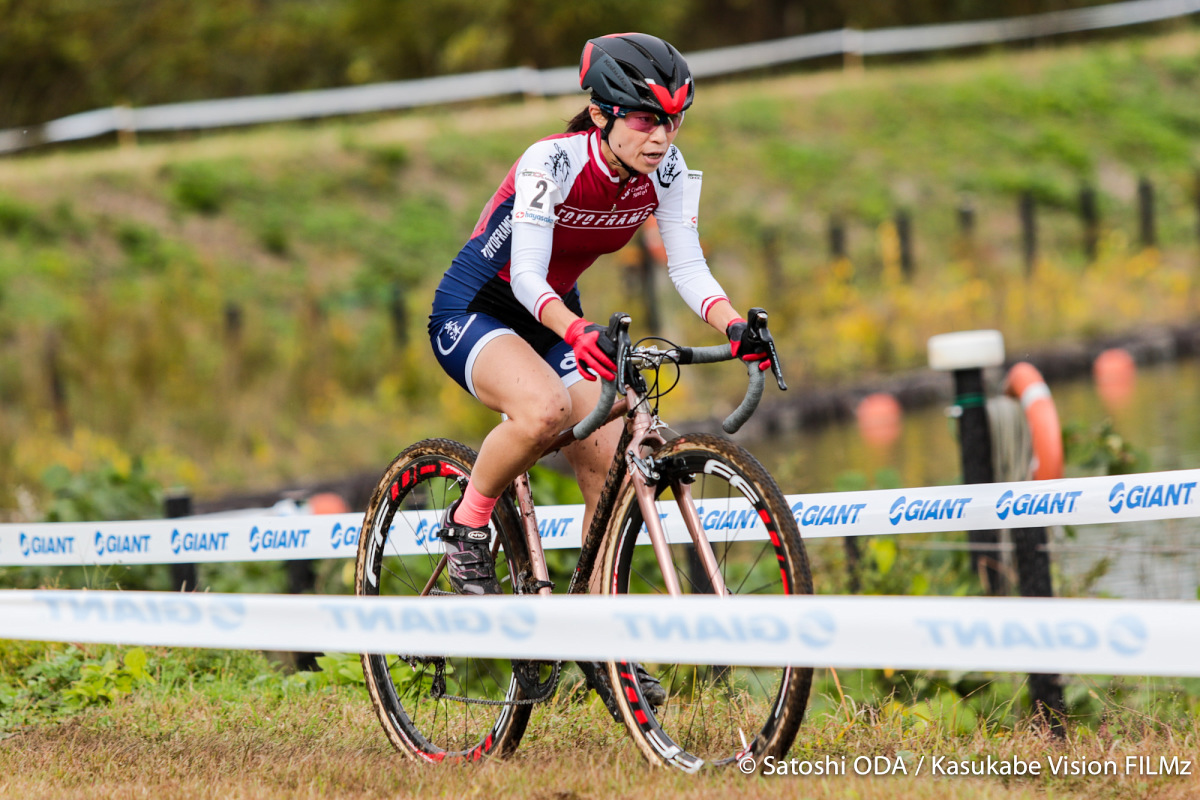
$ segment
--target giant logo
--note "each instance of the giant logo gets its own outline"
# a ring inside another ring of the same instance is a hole
[[[144,553],[148,552],[150,548],[150,534],[136,536],[111,534],[106,536],[101,532],[97,531],[94,538],[94,547],[98,557],[117,554]]]
[[[330,539],[332,547],[335,551],[343,547],[352,548],[357,546],[359,539],[359,528],[355,526],[346,526],[344,529],[340,523],[335,523],[332,528]]]
[[[738,531],[755,529],[760,518],[755,508],[726,509],[712,510],[700,505],[696,510],[706,531],[734,530]],[[660,515],[663,519],[667,515]]]
[[[398,610],[379,605],[357,607],[340,604],[326,604],[321,607],[337,630],[418,634],[483,636],[498,632],[508,639],[523,640],[532,635],[537,624],[536,612],[532,607],[504,609],[498,612],[489,610],[485,604],[470,608],[420,608],[410,605]]]
[[[929,644],[935,647],[956,647],[964,649],[1059,651],[1097,651],[1106,649],[1121,656],[1134,656],[1143,651],[1147,643],[1148,635],[1144,622],[1136,616],[1126,615],[1114,619],[1106,626],[1101,627],[1087,620],[1071,619],[1054,622],[1013,619],[1004,620],[960,618],[918,619],[915,623],[926,631]]]
[[[23,532],[19,535],[19,547],[23,557],[28,558],[33,555],[74,555],[75,536],[30,536]]]
[[[252,527],[249,537],[250,552],[256,552],[260,550],[289,550],[302,549],[307,546],[307,537],[310,533],[310,529],[260,529],[257,525]]]
[[[173,553],[177,555],[183,552],[191,553],[196,552],[226,552],[229,532],[201,532],[185,531],[181,533],[179,529],[173,529],[171,536],[171,548]]]
[[[236,598],[216,598],[210,594],[197,597],[181,594],[176,597],[159,598],[136,592],[126,592],[114,597],[112,593],[56,592],[37,592],[33,600],[47,609],[53,621],[121,625],[123,630],[131,626],[167,626],[171,627],[208,625],[224,631],[234,630],[242,625],[246,614],[244,603]]]
[[[1118,482],[1111,491],[1109,497],[1109,508],[1114,513],[1119,513],[1125,508],[1129,509],[1163,507],[1172,507],[1189,504],[1192,490],[1196,488],[1197,483],[1192,481],[1175,483],[1150,485],[1134,484],[1127,488],[1125,482]]]
[[[1050,514],[1069,514],[1075,511],[1076,500],[1083,494],[1079,490],[1059,492],[1036,492],[1017,495],[1013,490],[1006,490],[996,502],[996,516],[1001,520],[1007,519],[1010,515],[1014,517]]]
[[[956,520],[964,518],[965,510],[973,498],[969,497],[949,498],[929,498],[915,497],[911,499],[901,494],[893,503],[889,510],[889,521],[894,527],[902,521]]]
[[[866,503],[846,504],[811,504],[806,507],[803,502],[797,502],[791,507],[791,511],[798,525],[804,527],[832,525],[848,525],[856,523],[861,512],[866,507]]]
[[[754,642],[777,643],[798,642],[812,648],[825,648],[836,639],[837,627],[833,616],[821,609],[814,609],[799,614],[742,616],[701,614],[695,615],[638,613],[615,613],[614,618],[623,624],[627,635],[634,640],[725,642],[731,644],[739,642]]]

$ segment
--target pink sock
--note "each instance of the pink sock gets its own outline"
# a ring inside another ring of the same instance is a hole
[[[454,522],[476,528],[487,527],[498,498],[489,498],[477,491],[473,482],[468,483],[461,501],[454,514]]]

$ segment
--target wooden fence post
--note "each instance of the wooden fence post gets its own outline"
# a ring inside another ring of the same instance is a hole
[[[47,335],[45,342],[44,361],[52,408],[58,433],[63,436],[69,435],[72,427],[67,394],[66,383],[63,373],[61,361],[61,336],[57,330],[52,329]]]
[[[839,217],[833,215],[830,219],[829,234],[830,261],[836,261],[846,257],[847,245],[846,229],[843,220]]]
[[[235,345],[240,342],[243,326],[243,314],[241,306],[234,301],[227,301],[224,307],[224,334],[228,344]]]
[[[392,324],[394,339],[397,345],[403,346],[407,344],[407,310],[405,305],[403,289],[399,282],[392,284],[389,306],[389,313]]]
[[[1140,239],[1142,246],[1148,248],[1157,246],[1154,188],[1152,182],[1147,177],[1142,177],[1139,181],[1138,187],[1139,209],[1139,224]]]
[[[1022,234],[1022,250],[1027,277],[1033,274],[1037,256],[1037,241],[1035,200],[1032,191],[1026,190],[1021,192],[1019,199],[1019,211]]]
[[[198,569],[196,563],[172,563],[171,568],[171,575],[173,590],[184,591],[196,591],[198,587]],[[164,502],[164,512],[167,519],[174,519],[192,516],[192,496],[185,491],[167,493]]]
[[[912,231],[911,215],[906,209],[896,212],[895,223],[899,245],[901,271],[905,280],[911,281],[913,277],[915,268],[913,254]]]
[[[1080,214],[1083,226],[1083,247],[1085,256],[1090,264],[1096,261],[1098,254],[1099,228],[1099,218],[1096,193],[1091,186],[1086,185],[1080,190],[1079,201]]]

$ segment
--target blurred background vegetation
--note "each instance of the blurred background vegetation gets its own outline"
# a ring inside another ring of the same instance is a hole
[[[430,434],[478,440],[495,419],[444,377],[430,356],[424,330],[432,289],[503,174],[531,141],[561,129],[583,101],[529,98],[235,131],[98,142],[32,152],[0,161],[0,514],[14,520],[95,515],[73,475],[127,497],[109,503],[114,515],[159,514],[160,487],[187,486],[203,498],[379,469],[403,445]],[[842,64],[704,83],[679,141],[691,167],[705,170],[701,232],[712,266],[738,306],[767,305],[796,388],[923,366],[927,336],[955,329],[997,327],[1011,350],[1195,318],[1200,36],[1188,20],[1075,45],[1071,39],[845,68]],[[0,103],[9,122],[44,118],[115,102],[149,103],[324,86],[524,63],[547,67],[572,63],[584,38],[635,19],[690,49],[853,24],[869,27],[1047,11],[1080,3],[845,3],[822,5],[697,0],[647,9],[616,0],[566,12],[545,2],[514,4],[339,2],[1,2]],[[598,319],[619,308],[646,318],[637,267],[642,255],[633,247],[604,260],[583,279],[586,310]],[[665,414],[674,421],[722,412],[741,391],[727,373],[697,371],[666,401]],[[704,343],[714,335],[677,301],[658,268],[664,335]],[[1037,202],[1039,250],[1031,270],[1022,258],[1017,203],[1023,193]],[[1084,255],[1077,203],[1084,185],[1097,191],[1100,223],[1094,256]],[[1158,233],[1154,247],[1138,241],[1137,196],[1141,178],[1155,185]],[[903,271],[896,213],[905,212],[913,225],[913,271]],[[830,255],[830,224],[836,219],[845,234],[844,256]],[[977,223],[968,238],[957,221],[968,205]]]
[[[872,28],[1025,15],[1098,4],[1106,0],[916,0],[839,0],[819,3],[790,0],[683,0],[652,4],[631,0],[567,4],[545,0],[497,0],[481,3],[464,0],[29,0],[0,0],[0,128],[43,122],[70,113],[119,104],[143,105],[322,88],[522,65],[544,68],[576,64],[583,41],[606,32],[641,29],[662,36],[686,51],[847,27]]]
[[[476,442],[495,420],[436,368],[424,331],[432,290],[503,174],[531,141],[561,129],[582,99],[530,99],[210,134],[79,145],[0,160],[0,506],[10,518],[42,518],[66,483],[51,467],[99,470],[102,481],[189,487],[201,497],[380,469],[405,443],[442,434]],[[1174,34],[1089,45],[989,51],[969,58],[747,79],[702,86],[679,142],[691,167],[706,170],[700,233],[711,263],[737,306],[767,305],[795,388],[923,366],[928,335],[989,326],[1003,330],[1011,354],[1036,345],[1196,317],[1199,34],[1185,24]],[[598,319],[619,308],[646,317],[635,269],[641,256],[634,246],[602,261],[582,279],[587,312]],[[666,417],[677,421],[726,410],[742,390],[727,372],[696,370],[666,402]],[[678,301],[658,268],[664,336],[705,343],[714,335]],[[1016,198],[1024,191],[1038,203],[1038,259],[1029,273],[1021,252]],[[1096,257],[1086,257],[1075,202],[1082,185],[1096,188],[1101,219]],[[1156,186],[1157,247],[1138,242],[1137,184],[1145,176]],[[895,213],[901,209],[913,220],[913,274],[902,272]],[[829,224],[836,217],[845,228],[845,257],[830,256]],[[966,201],[977,223],[968,241],[955,220]]]

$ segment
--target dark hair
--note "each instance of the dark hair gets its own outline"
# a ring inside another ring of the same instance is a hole
[[[595,126],[591,117],[590,108],[590,104],[585,107],[571,119],[567,122],[566,133],[574,133],[586,131]]]

